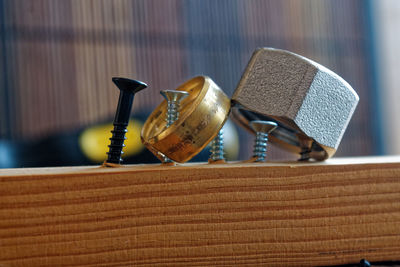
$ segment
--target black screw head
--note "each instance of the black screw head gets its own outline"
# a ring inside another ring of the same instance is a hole
[[[135,80],[119,77],[113,77],[112,80],[114,83],[120,90],[133,93],[136,93],[143,89],[147,88],[147,84],[143,82]]]

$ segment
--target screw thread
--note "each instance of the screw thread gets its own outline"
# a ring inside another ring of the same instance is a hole
[[[109,150],[107,153],[108,157],[107,162],[111,163],[120,164],[121,164],[123,160],[122,160],[121,156],[124,152],[122,150],[124,146],[125,148],[124,142],[126,139],[125,135],[127,131],[126,126],[127,125],[114,124],[114,129],[110,132],[112,133],[112,137],[110,138],[111,142],[109,146]]]
[[[178,118],[179,116],[179,111],[178,113],[179,107],[179,103],[178,103],[175,101],[170,100],[168,101],[167,102],[167,118],[166,116],[167,127],[168,127],[174,123]]]
[[[170,127],[170,126],[178,119],[179,115],[178,109],[179,111],[180,101],[181,101],[189,95],[188,92],[182,91],[166,90],[162,90],[164,91],[160,91],[161,95],[167,100],[167,104],[166,123],[166,128]],[[164,156],[164,157],[163,163],[167,163],[174,162],[166,156]]]
[[[264,161],[266,157],[267,147],[268,135],[267,133],[257,132],[254,146],[253,155],[257,162],[260,161]]]
[[[166,120],[167,124],[166,126],[167,128],[171,126],[178,118],[179,116],[179,112],[178,112],[180,104],[179,102],[172,100],[168,100],[167,103],[167,113]],[[163,162],[165,163],[169,163],[174,162],[166,156],[164,156]]]
[[[211,146],[210,153],[211,151],[210,160],[213,161],[225,160],[224,154],[224,147],[223,130],[221,129],[218,133],[216,137],[211,141]]]

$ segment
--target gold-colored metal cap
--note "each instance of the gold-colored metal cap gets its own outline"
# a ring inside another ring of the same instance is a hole
[[[209,77],[203,76],[199,76],[189,80],[175,90],[188,92],[190,95],[181,102],[178,119],[168,127],[166,123],[167,102],[163,101],[150,115],[142,128],[141,139],[144,145],[161,160],[166,156],[175,161],[181,163],[188,161],[202,150],[218,133],[223,126],[228,117],[230,109],[230,100],[227,96]]]

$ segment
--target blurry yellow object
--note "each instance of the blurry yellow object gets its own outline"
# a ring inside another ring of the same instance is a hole
[[[102,162],[107,159],[108,145],[110,144],[111,130],[113,129],[113,125],[110,123],[91,127],[83,131],[79,138],[79,143],[82,151],[87,158],[94,162]],[[143,124],[137,120],[131,119],[127,128],[126,138],[123,156],[131,156],[139,153],[145,148],[141,142],[140,137],[140,132]]]

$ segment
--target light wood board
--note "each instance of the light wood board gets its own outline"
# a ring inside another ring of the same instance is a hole
[[[334,159],[321,163],[272,163],[188,164],[170,167],[157,165],[134,165],[117,168],[93,167],[76,167],[33,169],[16,169],[0,170],[0,266],[35,266],[94,265],[98,266],[157,265],[185,266],[196,265],[236,265],[247,264],[252,266],[279,265],[333,265],[359,262],[363,258],[373,261],[400,260],[400,157]]]

